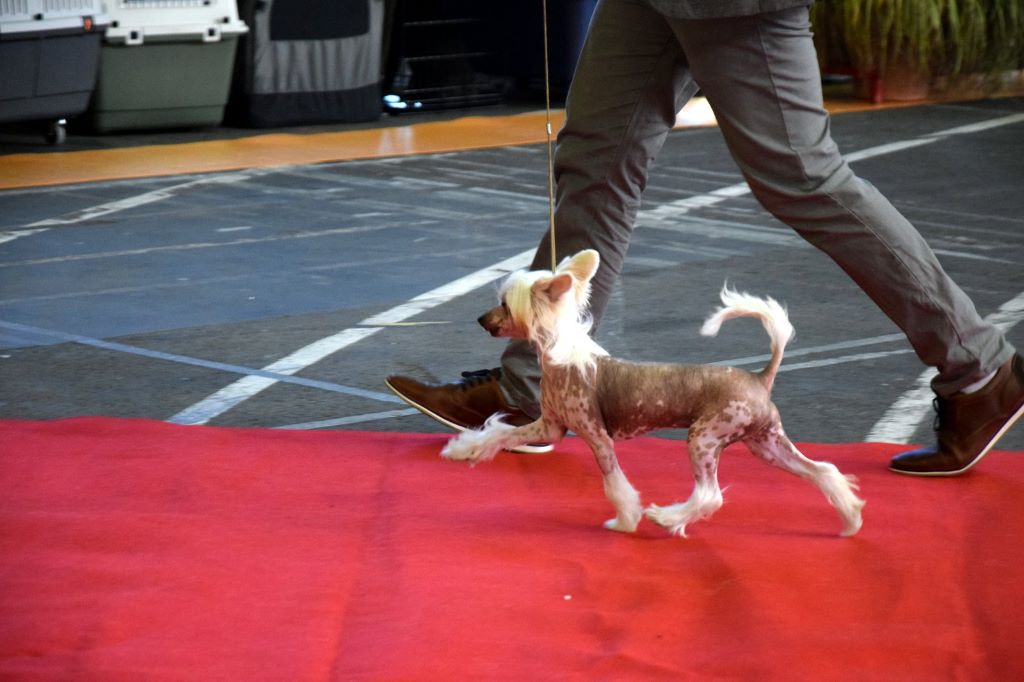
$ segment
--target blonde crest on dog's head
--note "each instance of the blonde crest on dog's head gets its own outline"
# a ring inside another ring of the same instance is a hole
[[[592,322],[587,312],[591,280],[599,265],[599,256],[596,251],[587,250],[563,261],[554,273],[550,271],[529,271],[512,273],[502,287],[502,297],[515,324],[549,361],[557,365],[570,365],[588,373],[595,368],[595,357],[608,355],[589,335]]]

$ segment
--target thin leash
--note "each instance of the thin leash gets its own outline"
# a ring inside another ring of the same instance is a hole
[[[547,0],[542,0],[543,20],[543,43],[544,65],[545,99],[548,185],[549,225],[551,269],[554,272],[557,266],[556,247],[555,212],[553,165],[552,133],[550,92],[550,81],[547,4]]]

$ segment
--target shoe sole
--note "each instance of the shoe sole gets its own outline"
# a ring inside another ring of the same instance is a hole
[[[1004,424],[1001,428],[989,441],[979,455],[966,465],[958,470],[929,472],[930,471],[909,471],[900,469],[890,466],[889,469],[894,472],[906,475],[922,477],[951,477],[963,474],[968,471],[980,462],[995,446],[998,442],[1017,422],[1024,414],[1024,403],[1018,409]]]
[[[470,430],[466,427],[455,423],[430,410],[424,406],[415,402],[404,395],[392,385],[389,381],[385,380],[385,385],[397,396],[407,404],[441,424],[458,432],[464,432]],[[550,452],[554,449],[553,444],[524,444],[511,449],[510,447],[509,451],[521,454],[542,454]]]

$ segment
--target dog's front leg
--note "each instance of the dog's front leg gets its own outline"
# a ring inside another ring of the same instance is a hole
[[[494,415],[488,419],[482,428],[477,430],[468,430],[451,439],[443,449],[441,455],[448,459],[469,461],[473,463],[492,459],[501,450],[529,443],[548,442],[559,442],[564,435],[566,429],[546,421],[543,417],[532,423],[518,427],[513,426],[502,421],[502,415]]]
[[[630,533],[634,532],[642,516],[642,510],[639,493],[633,487],[619,466],[614,450],[614,442],[607,433],[599,434],[580,434],[591,448],[602,472],[605,495],[616,511],[616,516],[604,523],[604,527],[611,530]]]
[[[686,502],[667,506],[650,505],[645,511],[645,516],[677,536],[686,537],[686,529],[689,524],[709,517],[723,505],[723,497],[717,476],[720,454],[729,441],[720,433],[716,432],[715,425],[702,424],[698,422],[690,427],[688,437],[688,451],[695,480],[695,484],[690,497]]]

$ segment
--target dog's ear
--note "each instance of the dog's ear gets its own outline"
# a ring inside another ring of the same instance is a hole
[[[557,274],[570,273],[582,284],[587,284],[596,272],[600,263],[600,258],[598,252],[592,249],[588,249],[580,252],[570,258],[564,260],[557,270]]]
[[[550,278],[545,278],[537,281],[533,286],[536,291],[544,295],[549,301],[554,302],[558,301],[563,295],[573,287],[574,282],[572,274],[561,272]]]

